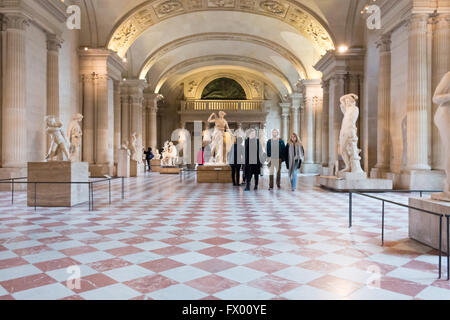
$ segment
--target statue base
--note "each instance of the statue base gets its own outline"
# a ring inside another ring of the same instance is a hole
[[[36,184],[36,198],[34,184],[28,184],[27,201],[28,206],[34,206],[36,201],[36,205],[40,207],[71,207],[89,201],[88,184],[82,184],[58,183],[56,184],[47,183],[45,184]],[[89,176],[88,170],[89,166],[87,162],[51,161],[53,162],[28,162],[28,182],[88,182]]]
[[[325,188],[330,189],[334,191],[339,191],[343,192],[353,190],[362,190],[360,191],[377,190],[381,191],[384,190],[393,190],[393,184],[391,180],[383,179],[367,179],[364,172],[364,178],[358,179],[345,179],[339,178],[335,176],[321,176],[317,177],[316,183]],[[350,175],[350,177],[356,178],[356,176]]]
[[[450,202],[450,193],[447,193],[444,192],[440,193],[434,193],[431,195],[431,199],[434,200],[439,201],[443,201]]]
[[[144,171],[144,164],[142,163],[140,163],[134,160],[130,160],[130,177],[137,177],[143,175]]]
[[[113,164],[109,165],[110,164],[90,164],[89,167],[89,176],[95,178],[103,178],[106,176],[104,175],[112,176],[113,174]]]
[[[231,168],[229,165],[215,165],[210,164],[206,165],[197,167],[197,183],[232,183]]]
[[[160,166],[159,173],[162,174],[180,174],[180,173],[182,169],[177,167],[170,167],[162,166],[161,168]]]
[[[124,150],[120,149],[118,153],[118,157],[117,174],[118,177],[122,177],[129,178],[130,176],[130,155],[128,154],[128,150]]]
[[[27,177],[27,168],[0,168],[0,180],[3,179],[7,179],[18,178]],[[12,185],[13,184],[4,182],[6,183],[0,183],[0,191],[6,191],[11,192],[12,190]],[[22,184],[16,183],[18,184],[14,184],[14,190],[17,191],[23,191],[27,190],[27,184]],[[18,180],[19,183],[21,181],[24,182],[26,181],[26,179],[22,180]]]
[[[159,160],[153,159],[155,160],[150,160],[152,172],[160,172],[161,168],[161,160]]]
[[[338,178],[348,180],[366,180],[367,178],[367,174],[364,172],[339,172],[338,174]]]
[[[439,217],[416,210],[413,209],[409,209],[409,236],[410,238],[435,249],[439,249]],[[450,202],[439,201],[423,198],[409,198],[409,206],[415,207],[420,209],[438,213],[439,214],[450,214]],[[442,222],[442,250],[447,253],[446,236],[447,236],[446,229],[446,219],[444,218]]]

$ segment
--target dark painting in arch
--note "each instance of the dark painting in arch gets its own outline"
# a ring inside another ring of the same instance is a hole
[[[247,100],[246,94],[244,90],[240,84],[236,81],[232,79],[226,78],[219,78],[212,81],[207,85],[203,91],[202,96],[202,100]]]

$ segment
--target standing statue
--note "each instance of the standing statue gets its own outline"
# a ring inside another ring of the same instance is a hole
[[[260,146],[263,152],[266,153],[267,142],[267,138],[265,128],[261,128],[259,131],[259,134]]]
[[[160,155],[159,149],[156,149],[154,153],[154,159],[157,160],[161,160],[161,153]]]
[[[164,145],[164,149],[162,155],[161,166],[174,166],[176,165],[177,157],[177,149],[174,145],[173,142],[166,141]]]
[[[360,162],[361,158],[359,155],[361,151],[357,146],[358,142],[357,129],[356,125],[359,115],[359,108],[355,105],[359,97],[355,94],[349,94],[341,97],[340,99],[341,105],[340,104],[341,110],[344,115],[340,133],[339,146],[338,150],[344,161],[345,167],[340,173],[348,172],[355,173],[363,173]]]
[[[179,156],[182,161],[182,164],[186,164],[189,163],[190,158],[189,160],[190,155],[188,141],[186,140],[190,138],[190,134],[189,131],[184,128],[184,125],[183,128],[179,130],[178,131],[178,143],[176,147],[177,148],[177,152]]]
[[[450,72],[447,72],[437,87],[433,98],[433,102],[439,105],[434,118],[435,123],[439,130],[444,152],[446,177],[443,193],[432,194],[432,199],[446,201],[450,201]]]
[[[56,120],[55,116],[50,115],[45,117],[46,125],[47,125],[46,130],[47,135],[49,136],[51,141],[50,146],[48,152],[45,157],[45,160],[50,161],[58,161],[60,160],[67,161],[70,159],[69,150],[69,144],[62,129],[62,123],[58,120]]]
[[[131,160],[133,160],[139,163],[143,162],[142,161],[142,147],[140,146],[138,146],[138,136],[136,132],[133,132],[130,138],[130,140],[128,144],[128,146],[131,152]]]
[[[219,119],[215,113],[212,113],[208,119],[208,123],[215,123],[214,131],[212,137],[211,148],[211,152],[214,156],[215,164],[225,164],[224,144],[226,138],[225,137],[225,130],[230,131],[228,123],[223,117],[227,114],[221,110],[219,113]],[[231,141],[231,136],[230,139]]]
[[[69,150],[70,154],[70,159],[72,162],[79,161],[80,157],[79,157],[81,146],[82,130],[80,124],[84,116],[78,113],[73,116],[72,120],[69,124],[67,133],[68,132],[67,136],[69,139],[70,146]]]

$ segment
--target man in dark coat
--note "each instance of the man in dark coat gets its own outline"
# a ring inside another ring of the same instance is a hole
[[[152,149],[150,146],[147,151],[144,150],[145,157],[148,165],[148,171],[151,171],[151,161],[154,157],[154,155],[152,151]]]
[[[267,146],[266,148],[267,152],[267,156],[270,160],[269,166],[270,170],[269,179],[269,190],[272,190],[274,186],[274,171],[276,170],[277,175],[276,180],[277,187],[280,188],[281,180],[281,166],[285,159],[285,149],[286,147],[284,142],[279,136],[279,131],[275,128],[272,132],[272,138],[267,142]]]
[[[237,137],[228,155],[229,157],[228,161],[231,167],[232,171],[232,177],[233,185],[236,186],[240,185],[240,173],[241,167],[244,162],[244,156],[245,152],[244,151],[243,138],[241,137]]]
[[[262,163],[264,162],[264,156],[260,147],[260,141],[256,137],[256,129],[250,129],[249,136],[246,140],[245,145],[245,162],[246,186],[245,191],[249,191],[252,177],[254,176],[255,180],[255,185],[254,189],[257,190],[258,188],[259,176],[261,172]]]

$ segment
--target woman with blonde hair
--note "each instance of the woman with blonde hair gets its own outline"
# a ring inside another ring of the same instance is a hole
[[[296,133],[292,133],[288,142],[286,146],[286,153],[285,157],[286,161],[286,166],[289,171],[289,177],[291,184],[292,191],[296,190],[298,174],[298,171],[300,168],[304,159],[304,149],[300,140]]]

